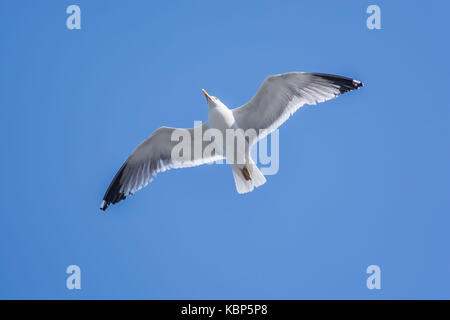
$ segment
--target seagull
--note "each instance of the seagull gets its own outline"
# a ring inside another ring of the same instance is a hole
[[[251,158],[249,151],[252,145],[281,126],[292,114],[305,104],[311,105],[329,100],[349,91],[362,87],[363,83],[353,79],[341,76],[321,73],[289,72],[270,76],[265,79],[257,92],[249,102],[235,109],[230,109],[216,97],[210,95],[203,89],[208,105],[208,121],[194,128],[182,129],[167,127],[161,127],[155,131],[135,149],[113,178],[103,198],[100,209],[104,211],[111,204],[115,204],[138,191],[152,181],[156,174],[174,168],[182,168],[196,166],[227,158],[226,146],[218,142],[213,141],[215,148],[209,153],[204,154],[210,143],[202,140],[200,144],[201,152],[186,152],[186,157],[182,158],[175,157],[172,152],[178,141],[173,139],[173,135],[180,129],[193,141],[191,145],[195,145],[194,137],[196,130],[203,132],[209,129],[214,129],[223,133],[227,130],[238,131],[254,130],[255,134],[248,136],[236,135],[237,139],[246,147],[237,151],[243,162],[230,162],[237,192],[246,193],[264,184],[266,180],[264,176]]]

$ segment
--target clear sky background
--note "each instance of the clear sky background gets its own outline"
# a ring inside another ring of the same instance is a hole
[[[0,298],[110,299],[333,299],[450,298],[450,216],[449,42],[449,1],[114,1],[59,0],[50,1],[0,0],[0,187]],[[125,201],[111,207],[104,213],[98,209],[109,182],[136,145],[161,126],[190,127],[194,120],[207,120],[207,109],[202,87],[232,108],[248,102],[266,76],[291,71],[325,72],[348,76],[363,81],[366,87],[320,105],[299,110],[280,130],[280,170],[262,187],[247,195],[237,195],[230,167],[220,165],[174,170],[158,175],[153,183]],[[66,290],[66,268],[73,263],[82,268],[82,290]],[[73,3],[81,6],[81,30],[66,29],[66,8]],[[381,266],[381,290],[366,289],[366,268],[373,264]],[[382,30],[368,30],[366,8],[371,4],[380,5]]]

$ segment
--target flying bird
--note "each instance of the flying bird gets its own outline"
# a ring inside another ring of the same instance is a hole
[[[214,129],[223,133],[227,130],[242,131],[253,129],[256,134],[250,136],[236,135],[236,140],[240,139],[244,148],[239,149],[230,161],[237,191],[239,193],[246,193],[264,184],[266,180],[264,176],[251,158],[249,151],[253,144],[275,130],[282,124],[296,111],[305,104],[312,105],[332,99],[339,95],[363,86],[362,82],[346,77],[328,74],[297,72],[291,72],[272,76],[265,79],[257,92],[249,102],[235,109],[230,109],[216,97],[210,95],[203,89],[208,105],[208,121],[194,128],[184,129],[161,127],[154,132],[136,148],[116,174],[109,186],[103,198],[100,209],[105,211],[109,205],[120,201],[144,187],[151,182],[157,173],[174,168],[182,168],[196,166],[227,158],[226,145],[215,142],[216,148],[205,155],[206,149],[209,145],[208,141],[201,141],[199,152],[187,152],[184,158],[175,158],[172,151],[179,141],[173,139],[173,135],[178,129],[186,133],[191,140],[192,149],[187,151],[194,151],[196,142],[194,138],[196,130],[203,132],[209,129]],[[236,156],[241,156],[242,162],[233,162]]]

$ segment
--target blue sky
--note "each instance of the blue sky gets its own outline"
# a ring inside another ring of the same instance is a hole
[[[448,1],[247,1],[55,1],[0,1],[0,135],[1,139],[0,248],[0,298],[51,299],[343,299],[450,298],[449,215],[450,170],[448,86],[449,82]],[[207,120],[207,110],[202,87],[233,108],[248,101],[266,76],[291,71],[327,72],[352,77],[364,82],[366,87],[320,105],[301,109],[280,129],[280,169],[264,186],[245,196],[236,193],[230,167],[217,165],[170,171],[159,175],[151,185],[102,214],[98,207],[112,177],[138,143],[160,126],[191,127],[194,120]],[[73,264],[81,266],[82,290],[66,289],[66,267]],[[80,6],[82,14],[81,30],[66,29],[66,8],[73,3]],[[366,289],[366,267],[373,264],[381,266],[381,290]],[[382,30],[368,30],[366,8],[371,4],[380,5]]]

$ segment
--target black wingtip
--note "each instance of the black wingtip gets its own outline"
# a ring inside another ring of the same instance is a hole
[[[359,89],[359,88],[364,86],[364,85],[361,81],[355,80],[353,80],[353,84],[355,88],[355,89]]]
[[[109,204],[110,203],[108,203],[104,200],[103,199],[101,206],[100,205],[100,210],[104,211],[108,208]]]
[[[364,86],[364,84],[360,81],[345,77],[334,75],[329,74],[315,73],[314,75],[334,84],[338,87],[339,91],[340,95],[341,94],[357,89]]]
[[[126,199],[125,193],[121,191],[122,187],[122,184],[121,179],[125,169],[127,165],[126,161],[117,173],[109,186],[103,198],[103,200],[100,207],[100,210],[105,211],[108,207],[110,204],[114,204],[122,200]]]

